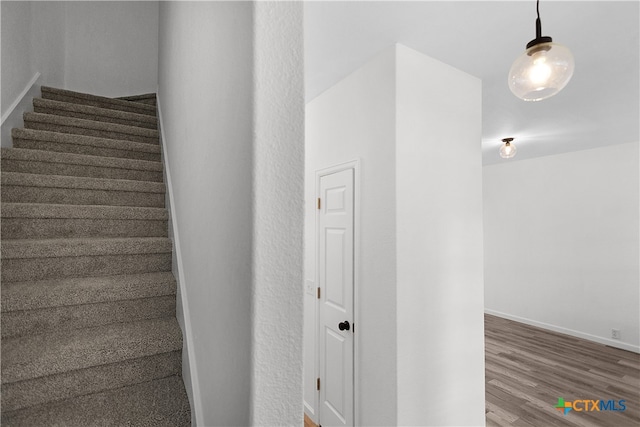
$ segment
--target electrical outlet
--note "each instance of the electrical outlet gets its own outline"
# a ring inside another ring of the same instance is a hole
[[[621,339],[621,331],[618,329],[612,329],[611,332],[611,338],[614,339]]]

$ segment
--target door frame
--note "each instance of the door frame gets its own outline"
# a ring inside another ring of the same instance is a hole
[[[353,422],[355,427],[359,425],[360,394],[359,379],[359,341],[358,337],[362,327],[359,314],[360,272],[360,231],[361,205],[360,201],[361,165],[361,159],[357,158],[351,161],[316,170],[315,175],[315,199],[321,196],[320,183],[322,177],[346,170],[352,169],[354,173],[353,189],[354,193],[353,242],[353,311],[354,334],[353,346]],[[315,340],[314,344],[316,357],[315,364],[315,372],[318,379],[320,373],[319,334],[320,320],[319,299],[315,298]],[[315,229],[314,233],[315,245],[315,273],[314,278],[317,288],[319,284],[319,267],[320,263],[319,242],[319,211],[315,209]],[[319,418],[320,414],[320,392],[316,391],[315,405]],[[316,419],[320,425],[321,420]]]

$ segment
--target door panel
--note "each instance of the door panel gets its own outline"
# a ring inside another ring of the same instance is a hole
[[[353,426],[353,355],[354,341],[353,337],[354,245],[354,169],[348,169],[320,177],[320,188],[321,206],[318,219],[319,269],[319,284],[321,291],[319,314],[320,322],[319,346],[320,362],[320,407],[319,422],[323,427],[336,426]],[[338,325],[342,322],[349,322],[349,329],[341,330]]]

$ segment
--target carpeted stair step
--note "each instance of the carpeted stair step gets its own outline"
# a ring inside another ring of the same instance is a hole
[[[30,129],[14,128],[12,131],[13,147],[19,148],[71,153],[89,155],[136,159],[161,162],[161,147],[155,144],[139,143],[106,138],[102,138]]]
[[[165,187],[163,183],[154,182],[60,176],[49,176],[9,172],[1,172],[1,200],[5,203],[48,203],[82,205],[138,206],[143,207],[164,207]]]
[[[37,239],[69,237],[73,238],[86,237],[166,237],[168,232],[167,224],[168,214],[164,208],[133,207],[123,206],[77,205],[42,204],[37,203],[3,203],[1,207],[2,227],[1,226],[2,239]]]
[[[2,425],[20,427],[51,426],[81,427],[96,426],[164,427],[187,427],[191,425],[189,404],[181,377],[173,376],[117,389],[88,395],[17,411],[2,412]]]
[[[79,305],[69,305],[40,309],[15,312],[4,312],[1,317],[2,327],[2,339],[13,337],[46,333],[52,331],[67,331],[84,328],[88,328],[110,324],[165,317],[175,317],[176,296],[163,296],[150,298],[132,299],[102,303]]]
[[[158,130],[147,129],[138,127],[115,124],[55,115],[30,112],[25,112],[23,116],[25,128],[31,129],[90,136],[144,143],[155,144],[159,143]]]
[[[1,148],[1,171],[33,174],[88,177],[159,182],[163,182],[163,168],[162,163],[142,160],[95,156],[69,153],[60,153],[19,148]]]
[[[88,304],[122,300],[130,298],[146,298],[171,295],[176,295],[176,282],[172,273],[166,272],[111,276],[76,278],[52,279],[40,281],[2,282],[2,312],[40,309],[64,305]]]
[[[176,285],[172,273],[148,273],[146,274],[78,278],[55,279],[36,281],[2,283],[2,338],[30,334],[44,333],[48,330],[66,330],[97,326],[110,323],[130,321],[175,315],[175,299]]]
[[[147,94],[144,94],[132,96],[121,97],[117,98],[123,100],[127,101],[141,103],[156,106],[157,102],[157,98],[155,93],[151,93]]]
[[[71,277],[85,277],[171,271],[171,242],[168,238],[146,237],[144,238],[94,238],[72,239],[20,240],[3,240],[1,248],[2,266],[1,277],[3,281],[24,281]]]
[[[10,383],[2,385],[1,405],[4,413],[33,406],[61,400],[123,387],[180,374],[181,370],[181,351],[173,351],[134,359],[129,359],[111,364],[105,364],[87,368]]]
[[[172,317],[164,317],[133,322],[119,323],[96,327],[3,339],[2,346],[2,384],[17,382],[107,364],[168,352],[181,350],[182,344],[181,331],[176,319]]]
[[[34,112],[39,113],[56,115],[110,123],[138,127],[157,130],[157,121],[156,117],[148,115],[96,107],[92,106],[45,99],[36,98],[33,100]]]
[[[156,110],[155,106],[118,99],[98,96],[82,93],[61,89],[42,86],[41,89],[42,98],[71,103],[94,106],[102,108],[131,112],[153,116],[156,117]]]

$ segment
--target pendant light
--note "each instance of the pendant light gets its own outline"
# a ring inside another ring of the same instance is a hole
[[[569,49],[562,45],[552,42],[552,37],[542,36],[539,8],[539,0],[537,0],[536,38],[526,45],[526,51],[515,60],[509,72],[508,83],[510,88],[514,95],[526,101],[539,101],[551,97],[563,89],[572,77],[574,70],[574,59]]]
[[[504,144],[501,147],[499,151],[500,155],[500,157],[505,158],[505,159],[512,158],[516,155],[516,150],[517,152],[515,145],[511,144],[514,139],[515,138],[505,138],[501,140]]]

